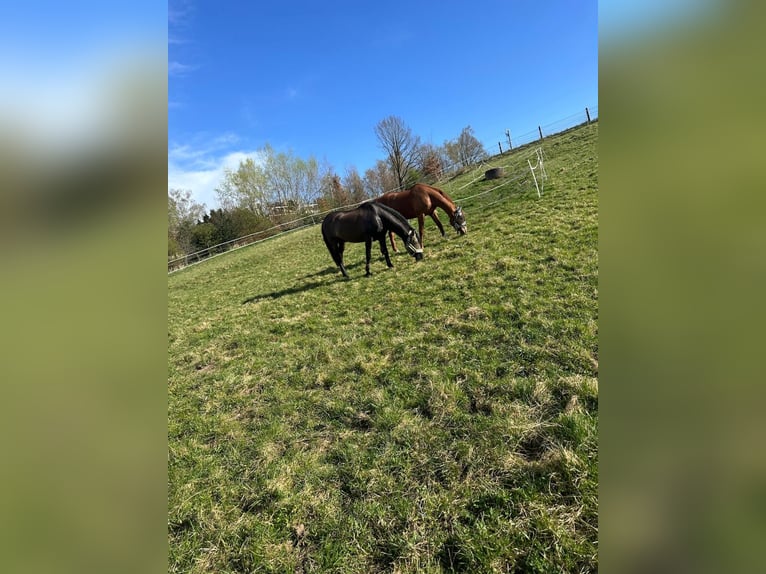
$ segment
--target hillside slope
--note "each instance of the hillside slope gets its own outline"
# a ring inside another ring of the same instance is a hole
[[[526,161],[537,162],[533,144],[440,186],[464,207],[469,233],[459,238],[439,213],[448,236],[441,237],[432,221],[426,220],[425,259],[418,263],[404,253],[392,255],[395,268],[388,270],[374,245],[370,279],[364,277],[364,244],[347,244],[345,260],[351,279],[342,279],[323,243],[318,224],[192,266],[169,276],[168,311],[169,356],[168,398],[170,571],[177,572],[420,572],[593,571],[597,569],[598,270],[598,123],[547,138],[542,145],[547,179],[539,199]],[[483,170],[506,165],[506,179],[483,181]]]

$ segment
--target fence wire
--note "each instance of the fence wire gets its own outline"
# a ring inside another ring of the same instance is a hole
[[[489,154],[489,159],[481,162],[467,173],[472,179],[451,192],[460,191],[483,178],[486,170],[491,168],[488,161],[492,161],[492,167],[499,167],[505,169],[514,168],[518,174],[487,190],[465,197],[451,197],[456,202],[461,202],[487,195],[514,182],[522,183],[532,179],[530,168],[526,167],[527,160],[535,159],[539,166],[544,166],[545,156],[541,146],[534,147],[522,154],[515,153],[505,165],[495,165],[506,154],[535,143],[541,143],[540,134],[542,130],[543,138],[563,132],[588,122],[588,114],[584,111],[552,122],[520,136],[512,137],[513,148],[496,155]],[[168,260],[168,274],[236,250],[266,241],[320,223],[326,214],[335,211],[357,207],[366,200],[303,216],[293,220],[280,223],[266,229],[242,236],[183,256]],[[434,185],[444,187],[458,174],[462,166],[454,164],[444,170],[443,175]],[[598,120],[598,106],[587,108],[591,124]],[[278,229],[311,219],[311,223],[296,225],[284,231],[272,233]],[[251,239],[265,234],[271,234],[261,239]],[[505,198],[501,198],[487,205],[494,205]],[[557,131],[552,131],[555,126],[562,127]],[[400,190],[396,188],[383,193]],[[485,145],[485,151],[490,148]],[[518,161],[518,165],[513,164]]]

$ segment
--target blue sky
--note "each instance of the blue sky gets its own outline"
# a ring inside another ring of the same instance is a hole
[[[119,139],[123,134],[116,130],[122,112],[114,84],[137,66],[164,66],[167,37],[167,6],[154,0],[115,0],[108,2],[93,0],[70,0],[66,2],[47,0],[30,0],[23,2],[0,2],[0,131],[18,130],[26,140],[33,141],[38,152],[45,154],[77,150],[79,146],[107,139]],[[151,76],[153,93],[163,93],[155,83],[157,73]]]
[[[329,162],[341,176],[352,165],[362,174],[383,156],[374,133],[374,125],[389,115],[399,116],[422,141],[440,145],[470,125],[481,142],[492,152],[509,128],[513,138],[598,105],[598,2],[502,0],[402,2],[308,1],[217,2],[198,0],[171,0],[168,17],[168,152],[169,186],[191,189],[198,201],[215,208],[214,190],[225,167],[235,167],[240,160],[268,143],[276,149]]]
[[[0,3],[0,130],[10,125],[38,137],[39,144],[70,149],[75,141],[115,135],[114,118],[122,113],[107,80],[125,71],[126,65],[146,54],[168,64],[168,186],[192,189],[199,201],[215,206],[213,191],[224,170],[269,142],[275,148],[328,161],[342,176],[349,165],[363,173],[382,157],[372,128],[387,115],[398,115],[425,141],[440,144],[455,137],[468,124],[491,152],[509,128],[514,139],[598,104],[598,33],[602,40],[650,42],[657,30],[680,27],[723,8],[720,0],[630,0],[574,1],[499,0],[408,2],[327,2],[171,0],[169,5],[152,0],[72,1],[31,0]]]

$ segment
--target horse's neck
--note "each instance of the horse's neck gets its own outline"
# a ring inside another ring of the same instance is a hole
[[[387,211],[382,210],[379,214],[385,226],[390,231],[392,231],[398,235],[404,240],[406,240],[409,229],[409,224],[402,218],[401,220]]]
[[[435,188],[430,188],[429,193],[432,202],[442,209],[451,217],[453,217],[455,212],[455,205],[446,195]]]

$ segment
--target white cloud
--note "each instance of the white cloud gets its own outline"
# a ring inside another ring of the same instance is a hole
[[[215,192],[215,188],[221,183],[226,169],[236,170],[242,160],[249,158],[258,159],[259,151],[240,150],[223,152],[223,148],[236,142],[240,139],[234,134],[224,134],[210,140],[206,147],[197,147],[187,144],[180,145],[170,144],[168,154],[168,188],[190,189],[196,202],[205,204],[207,209],[219,207]]]
[[[191,190],[193,198],[197,203],[204,204],[207,210],[218,205],[215,196],[215,187],[219,184],[223,170],[185,170],[175,165],[169,164],[168,169],[168,189],[175,188],[187,190]]]
[[[168,3],[168,24],[175,26],[184,25],[189,23],[194,9],[190,1],[177,0]]]
[[[125,139],[126,127],[140,127],[128,113],[141,108],[142,97],[155,97],[154,89],[161,88],[164,75],[165,58],[160,53],[131,55],[119,49],[106,49],[100,53],[72,59],[54,66],[44,63],[31,64],[26,71],[20,63],[15,69],[8,70],[0,95],[0,124],[3,129],[15,129],[41,151],[69,152],[84,149],[94,149]],[[138,119],[151,115],[146,113]]]
[[[174,61],[168,62],[168,74],[172,76],[183,76],[196,69],[196,66],[184,64],[180,62]]]

